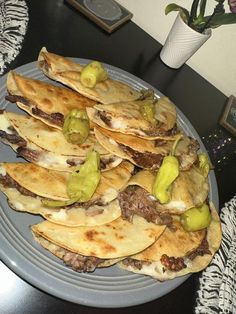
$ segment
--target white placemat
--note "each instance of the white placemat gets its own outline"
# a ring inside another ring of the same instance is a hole
[[[28,19],[28,8],[24,0],[0,0],[0,75],[4,73],[4,71],[9,63],[13,61],[19,53],[21,49],[23,40],[27,29]]]
[[[222,224],[222,235],[223,235],[221,247],[214,257],[211,264],[204,270],[200,278],[199,285],[199,289],[197,293],[197,303],[195,309],[195,314],[203,314],[236,313],[236,196],[225,204],[224,208],[222,208],[220,216]]]

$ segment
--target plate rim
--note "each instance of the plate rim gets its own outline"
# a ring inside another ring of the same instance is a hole
[[[0,220],[0,237],[1,241],[0,256],[1,260],[15,273],[24,280],[47,293],[66,301],[88,306],[102,308],[117,308],[126,307],[143,304],[161,297],[174,290],[191,276],[190,274],[160,283],[151,278],[150,280],[154,282],[153,286],[160,286],[163,288],[157,294],[153,287],[152,293],[146,293],[143,298],[143,291],[150,290],[149,286],[147,287],[138,287],[136,292],[135,298],[127,297],[127,292],[125,292],[125,299],[123,294],[117,294],[116,291],[101,291],[95,291],[89,290],[91,296],[85,295],[88,291],[77,290],[82,294],[79,296],[64,291],[69,286],[60,279],[53,277],[54,281],[60,283],[63,288],[58,290],[55,286],[50,286],[47,282],[41,279],[53,276],[42,269],[38,269],[38,266],[34,264],[30,260],[25,258],[10,242],[7,238],[5,229],[5,238],[4,235],[4,229],[3,220]],[[132,74],[115,66],[103,63],[112,77],[118,79],[131,85],[135,88],[142,86],[146,88],[152,88],[159,97],[163,95],[159,90],[143,80]],[[206,148],[197,132],[183,112],[176,106],[178,120],[187,127],[190,134],[199,141],[201,150],[207,152]],[[211,171],[209,178],[210,192],[209,198],[214,201],[216,208],[219,208],[219,200],[217,183],[214,171]],[[16,68],[13,70],[28,76],[36,71],[42,76],[42,72],[37,68],[37,61],[33,61]],[[0,78],[0,93],[6,89],[5,83],[8,72]],[[28,272],[29,268],[22,267],[22,263],[34,269],[39,272],[39,277],[35,276]],[[92,60],[79,58],[68,58],[78,63],[85,64]],[[45,79],[53,84],[61,85],[43,75]],[[142,275],[135,274],[133,275],[139,282],[139,278],[146,278]],[[0,216],[6,214],[4,208],[0,205],[1,211]],[[106,296],[106,302],[103,301],[102,295]],[[66,273],[68,273],[68,267],[62,266],[63,269],[67,269]],[[94,273],[82,277],[86,277],[93,276]],[[81,273],[76,273],[78,277],[81,277]],[[0,203],[3,197],[1,192],[0,199]],[[57,260],[53,255],[50,259]],[[57,270],[51,270],[52,275]],[[8,210],[13,211],[8,205]],[[70,272],[75,273],[72,269]],[[9,253],[9,245],[11,248]],[[37,246],[34,242],[34,247]],[[24,215],[31,215],[26,213]]]

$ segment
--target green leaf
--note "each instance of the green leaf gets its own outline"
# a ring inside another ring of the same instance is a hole
[[[189,11],[182,7],[174,3],[170,3],[172,4],[167,5],[165,9],[165,13],[166,15],[173,11],[179,11],[181,15],[181,16],[185,23],[187,23],[189,18]]]
[[[217,15],[213,16],[209,24],[209,28],[215,28],[221,26],[221,25],[236,24],[236,14],[232,13],[223,13],[225,14]],[[206,20],[210,17],[205,17],[205,21]]]

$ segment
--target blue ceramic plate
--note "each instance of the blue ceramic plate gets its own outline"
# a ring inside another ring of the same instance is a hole
[[[5,196],[0,192],[0,257],[5,264],[13,271],[28,282],[46,292],[62,299],[89,306],[100,307],[124,307],[141,304],[158,298],[168,293],[183,283],[189,276],[185,276],[161,283],[149,277],[135,274],[122,270],[115,266],[104,269],[99,269],[90,274],[84,274],[78,273],[63,265],[62,261],[57,258],[44,249],[34,241],[29,228],[30,225],[38,223],[42,220],[40,217],[25,213],[16,212],[8,206]],[[107,69],[109,73],[110,77],[127,83],[136,89],[153,88],[157,96],[161,96],[160,92],[142,80],[120,69],[107,65]],[[25,76],[44,81],[50,81],[37,69],[35,61],[15,69],[17,72]],[[179,125],[183,128],[186,133],[199,141],[202,150],[206,151],[200,138],[191,124],[181,111],[177,107]],[[6,75],[0,79],[0,109],[7,107],[11,111],[20,111],[16,106],[5,101],[6,89]],[[6,145],[0,144],[0,161],[6,161],[10,162],[19,161],[16,157],[15,153]],[[218,208],[218,193],[215,175],[211,171],[210,178],[210,198]],[[90,60],[78,59],[72,59],[81,64],[87,63]]]

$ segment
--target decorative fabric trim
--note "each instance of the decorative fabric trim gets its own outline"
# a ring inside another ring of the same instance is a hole
[[[233,197],[225,206],[221,211],[220,217],[222,224],[222,235],[223,233],[222,243],[220,248],[213,258],[212,262],[201,275],[199,282],[200,286],[197,295],[197,303],[195,309],[195,314],[201,314],[208,313],[206,314],[231,313],[229,314],[236,313],[236,196]]]
[[[27,28],[29,18],[28,15],[28,8],[26,2],[23,0],[0,0],[0,75],[3,73],[7,65],[14,60],[19,53],[21,49],[22,45],[21,45],[25,35]]]

